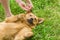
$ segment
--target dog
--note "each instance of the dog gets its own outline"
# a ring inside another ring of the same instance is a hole
[[[4,22],[0,23],[0,40],[25,40],[25,39],[30,37],[34,35],[33,34],[32,29],[35,28],[36,25],[43,22],[45,20],[43,18],[39,18],[32,13],[30,12],[28,13],[16,15],[12,17],[6,19]]]

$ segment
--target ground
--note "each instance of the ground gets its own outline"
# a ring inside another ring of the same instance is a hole
[[[32,2],[34,6],[34,9],[33,7],[32,11],[36,16],[44,18],[45,20],[43,23],[35,27],[37,28],[33,29],[34,35],[34,36],[26,40],[60,40],[60,0],[32,0]],[[11,10],[14,15],[22,13],[26,12],[25,11],[21,9],[17,3],[16,4],[15,0],[10,0],[10,4]],[[0,21],[3,21],[5,17],[3,7],[0,3]]]

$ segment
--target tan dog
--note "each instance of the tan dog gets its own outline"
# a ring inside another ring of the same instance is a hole
[[[36,17],[35,15],[30,12],[26,14],[21,14],[8,18],[7,19],[4,23],[0,23],[0,40],[24,40],[29,37],[33,36],[32,28],[35,28],[36,25],[43,22],[44,19]]]

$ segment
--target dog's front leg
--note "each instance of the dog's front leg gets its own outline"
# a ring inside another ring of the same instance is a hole
[[[25,40],[25,39],[30,37],[33,36],[33,32],[28,28],[26,27],[24,28],[16,35],[14,40]]]

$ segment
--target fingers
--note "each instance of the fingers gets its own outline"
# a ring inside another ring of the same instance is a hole
[[[28,6],[28,10],[31,10],[33,6],[31,0],[26,0],[27,6]]]
[[[21,8],[27,11],[30,11],[31,10],[33,6],[30,0],[26,0],[27,5],[21,0],[16,0],[16,1],[20,6]]]
[[[27,0],[26,2],[28,6],[32,8],[33,6],[31,0]]]
[[[25,3],[20,0],[16,0],[16,1],[20,6],[22,9],[26,10],[26,8],[25,5],[26,7]]]

